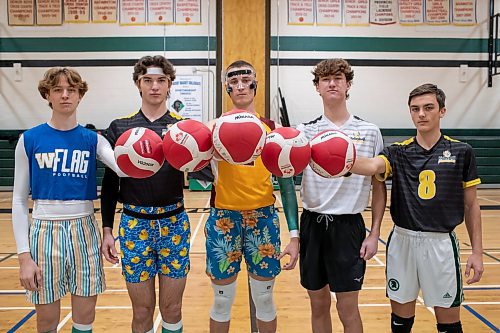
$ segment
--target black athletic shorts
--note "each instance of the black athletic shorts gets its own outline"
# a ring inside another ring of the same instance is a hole
[[[365,260],[359,254],[362,243],[366,236],[365,224],[361,214],[328,215],[312,212],[304,209],[300,221],[300,267],[301,285],[308,290],[319,290],[328,284],[331,292],[344,292],[361,290],[366,268]]]

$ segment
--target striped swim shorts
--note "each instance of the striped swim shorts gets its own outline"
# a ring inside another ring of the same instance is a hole
[[[67,220],[45,220],[33,219],[30,227],[29,238],[31,256],[40,269],[43,281],[38,291],[27,291],[27,300],[34,304],[47,304],[55,302],[64,296],[68,291],[75,296],[89,297],[102,293],[105,289],[105,283],[102,258],[100,251],[101,236],[98,225],[93,214],[79,218]]]

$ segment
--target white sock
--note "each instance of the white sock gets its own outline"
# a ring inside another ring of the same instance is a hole
[[[77,329],[81,331],[88,331],[92,330],[92,324],[87,324],[87,325],[75,323],[73,322],[72,326],[76,329]]]
[[[180,322],[174,323],[168,323],[164,321],[162,321],[162,327],[168,330],[173,331],[174,331],[178,330],[183,327],[182,320],[178,321]]]

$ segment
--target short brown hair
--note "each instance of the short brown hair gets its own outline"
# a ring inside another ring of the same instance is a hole
[[[439,108],[441,109],[445,107],[445,104],[446,96],[444,92],[434,84],[428,83],[427,83],[417,87],[410,92],[408,100],[408,105],[409,107],[412,99],[412,98],[423,95],[428,94],[433,94],[435,95],[438,102]]]
[[[319,83],[319,78],[340,73],[344,73],[346,78],[347,83],[352,82],[354,76],[354,72],[351,67],[349,63],[345,60],[340,58],[334,59],[327,59],[322,61],[317,64],[311,73],[314,75],[313,82],[315,86]]]
[[[75,70],[71,68],[65,67],[55,67],[46,71],[43,79],[39,81],[38,90],[43,99],[47,99],[47,94],[49,94],[50,90],[58,85],[61,76],[65,76],[67,80],[69,85],[74,88],[78,89],[80,98],[82,98],[88,90],[88,84],[84,81],[82,79],[79,73]],[[52,107],[51,102],[48,106]]]
[[[230,69],[235,68],[243,67],[247,67],[251,68],[254,74],[254,76],[256,76],[256,72],[255,69],[252,64],[244,60],[237,60],[230,64],[226,69],[226,74]]]

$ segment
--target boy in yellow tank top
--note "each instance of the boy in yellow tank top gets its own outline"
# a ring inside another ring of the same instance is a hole
[[[279,221],[274,205],[275,200],[270,173],[264,166],[260,156],[255,161],[247,165],[233,165],[221,160],[212,160],[211,164],[214,177],[211,201],[211,212],[205,226],[207,255],[206,264],[206,272],[211,279],[214,292],[214,302],[210,315],[210,332],[228,332],[231,314],[231,307],[235,297],[236,281],[242,260],[245,256],[250,282],[250,287],[256,310],[257,324],[260,332],[275,332],[277,327],[276,310],[273,300],[274,279],[281,272],[280,259],[288,253],[291,260],[282,267],[286,270],[294,269],[298,258],[299,248],[297,220],[298,216],[298,208],[293,179],[278,179],[284,209],[290,233],[290,242],[281,253]],[[276,125],[273,121],[262,117],[255,111],[254,102],[257,86],[255,70],[250,63],[240,60],[228,65],[225,78],[226,90],[232,101],[235,109],[245,110],[259,118],[268,132],[272,131]]]

